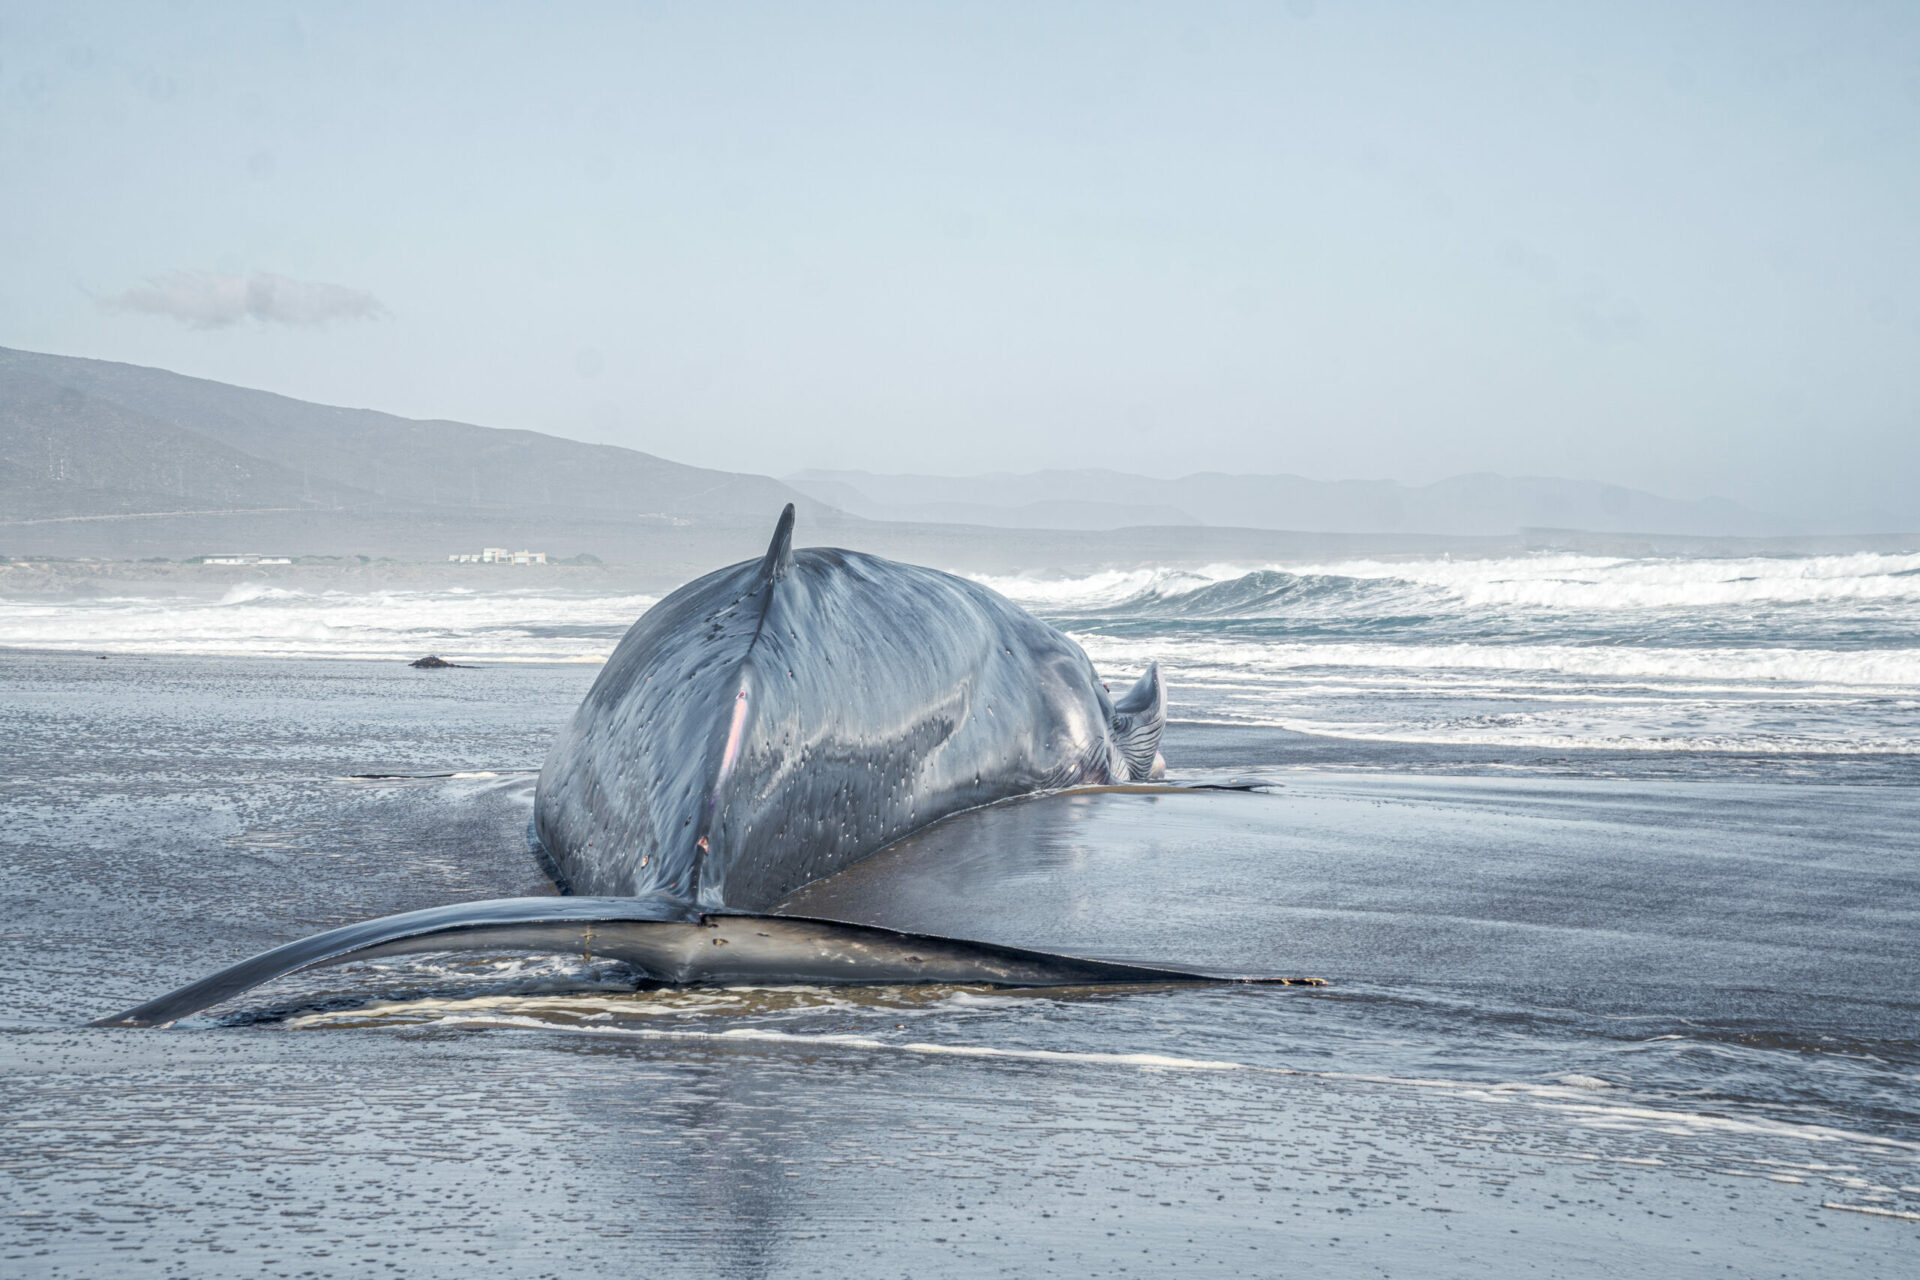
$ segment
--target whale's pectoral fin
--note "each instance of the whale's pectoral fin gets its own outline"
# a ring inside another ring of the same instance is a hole
[[[1114,738],[1126,760],[1131,781],[1148,781],[1164,775],[1165,765],[1158,752],[1159,743],[1166,719],[1166,698],[1156,662],[1149,665],[1148,670],[1133,687],[1114,704],[1112,727]]]
[[[422,910],[358,923],[275,948],[145,1004],[94,1022],[96,1026],[166,1026],[271,980],[302,970],[394,955],[477,950],[579,956],[627,963],[641,978],[670,983],[981,983],[1016,986],[1052,986],[1112,983],[1222,980],[1186,972],[1082,959],[1011,947],[810,918],[760,915],[691,915],[680,901],[658,895],[640,898],[538,898],[504,899]]]

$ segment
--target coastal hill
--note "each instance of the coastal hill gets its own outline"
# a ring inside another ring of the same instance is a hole
[[[669,530],[764,530],[784,503],[792,501],[815,527],[861,523],[770,478],[691,467],[634,450],[455,422],[413,420],[370,410],[324,406],[157,369],[0,348],[0,551],[83,555],[182,556],[229,549],[438,557],[448,552],[528,540],[549,551],[632,543]]]
[[[939,567],[988,571],[1404,553],[1506,554],[1530,546],[1632,553],[1751,553],[1790,530],[1726,501],[1687,502],[1583,481],[1465,476],[1418,488],[1383,481],[1323,483],[1294,476],[1193,475],[1169,481],[1091,469],[952,478],[815,471],[777,479],[692,467],[634,450],[518,431],[325,406],[150,368],[0,348],[0,556],[110,560],[183,559],[225,552],[446,563],[449,555],[498,546],[569,557],[585,552],[668,585],[709,568],[758,555],[782,504],[798,506],[803,544],[848,546]]]
[[[1638,531],[1713,537],[1772,536],[1798,532],[1786,522],[1723,499],[1678,500],[1620,486],[1557,478],[1471,474],[1416,487],[1389,481],[1317,481],[1294,475],[1192,474],[1175,479],[1158,479],[1108,470],[1078,469],[956,477],[811,470],[782,477],[790,486],[843,510],[875,520],[959,523],[1012,528],[1102,530],[1140,525],[1197,526],[1376,534],[1397,532],[1474,537],[1514,535],[1528,529],[1554,528],[1604,532]]]

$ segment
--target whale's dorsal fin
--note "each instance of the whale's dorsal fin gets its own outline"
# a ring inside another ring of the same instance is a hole
[[[795,520],[795,509],[793,503],[787,503],[779,519],[771,541],[760,568],[760,577],[763,582],[773,582],[784,576],[792,564],[792,532]]]
[[[1166,719],[1166,698],[1156,661],[1132,688],[1115,703],[1111,724],[1114,739],[1126,760],[1130,779],[1134,781],[1148,781],[1164,771],[1164,761],[1158,756],[1158,745]]]

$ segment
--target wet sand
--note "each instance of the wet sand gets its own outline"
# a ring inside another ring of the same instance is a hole
[[[0,1263],[18,1275],[564,1275],[587,1267],[653,1275],[1201,1274],[1906,1275],[1920,1241],[1919,1020],[1897,947],[1916,933],[1915,788],[1896,774],[1724,770],[1713,761],[1594,761],[1597,779],[1536,762],[1400,757],[1358,745],[1176,725],[1167,747],[1175,763],[1259,774],[1300,817],[1282,869],[1189,847],[1176,875],[1113,866],[1112,843],[1053,842],[1027,913],[1051,913],[1082,947],[1194,947],[1327,966],[1328,988],[637,992],[617,972],[555,961],[411,961],[301,976],[170,1031],[90,1030],[81,1024],[262,948],[364,916],[543,888],[522,840],[533,769],[596,669],[534,665],[429,673],[376,663],[84,657],[0,654],[0,728],[9,743],[0,840],[9,1000],[0,1017]],[[1034,929],[1001,879],[1010,896],[976,905],[1003,928]],[[489,776],[348,780],[373,773]]]

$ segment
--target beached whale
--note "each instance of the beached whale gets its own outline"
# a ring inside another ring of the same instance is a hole
[[[765,556],[708,574],[670,594],[635,622],[551,751],[537,782],[532,844],[565,897],[497,900],[429,909],[355,924],[275,949],[102,1023],[163,1025],[293,970],[396,954],[468,949],[574,952],[624,961],[658,981],[980,981],[1026,985],[1189,978],[1194,975],[768,912],[784,898],[951,814],[1017,796],[1077,787],[1142,783],[1158,776],[1166,697],[1156,667],[1114,701],[1078,644],[982,585],[941,572],[839,549],[792,550],[793,507],[786,507]]]
[[[827,875],[950,813],[1035,791],[1145,781],[1154,776],[1166,698],[1155,666],[1116,704],[1078,644],[979,583],[925,568],[838,549],[792,550],[792,506],[786,508],[765,557],[708,575],[664,598],[629,631],[547,758],[537,789],[534,829],[563,887],[584,895],[657,895],[688,910],[764,911],[800,885]]]

